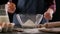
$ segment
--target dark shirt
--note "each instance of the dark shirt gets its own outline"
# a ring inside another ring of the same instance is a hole
[[[56,6],[55,3],[54,4],[55,0],[14,0],[12,1],[16,4],[16,8],[17,8],[15,12],[15,13],[19,13],[30,14],[38,14],[36,13],[42,14],[49,8],[51,8],[55,11]],[[54,1],[54,2],[53,2],[53,1]]]
[[[44,8],[44,0],[18,0],[17,6],[18,10],[19,12],[20,10],[20,14],[21,13],[25,14],[23,13],[28,14],[36,14],[37,11],[40,11],[41,14],[43,12],[41,12]]]
[[[16,5],[17,10],[16,8],[17,11],[15,12],[19,13],[19,12],[32,13],[37,13],[35,12],[39,13],[42,12],[40,13],[44,13],[44,8],[46,11],[46,8],[52,8],[55,12],[56,7],[55,0],[13,0],[13,3],[17,4]],[[9,1],[7,0],[0,0],[0,6],[1,4],[5,4]]]

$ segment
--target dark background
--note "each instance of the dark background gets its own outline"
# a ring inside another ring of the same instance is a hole
[[[60,0],[56,0],[56,11],[53,16],[53,20],[50,21],[60,21]]]

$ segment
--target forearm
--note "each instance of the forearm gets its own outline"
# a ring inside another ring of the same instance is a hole
[[[56,11],[56,4],[55,0],[53,0],[53,4],[50,5],[49,8],[52,9],[53,13]]]

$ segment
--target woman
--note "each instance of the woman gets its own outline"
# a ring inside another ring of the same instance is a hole
[[[12,20],[16,22],[16,14],[44,14],[44,17],[42,21],[42,23],[45,23],[47,20],[51,20],[53,16],[53,13],[55,12],[55,9],[56,9],[55,0],[14,0],[12,2],[8,2],[6,5],[9,6],[7,7],[8,8],[8,13],[9,13],[10,19],[13,19],[13,13],[15,18],[14,18],[14,20]],[[13,5],[13,8],[12,5]],[[14,9],[11,9],[14,8]],[[46,20],[46,19],[48,19]],[[16,5],[16,6],[15,5]],[[11,7],[12,7],[12,8]],[[48,15],[48,16],[47,16]]]

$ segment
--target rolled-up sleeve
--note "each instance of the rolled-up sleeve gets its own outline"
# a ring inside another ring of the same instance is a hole
[[[52,9],[53,9],[54,13],[56,10],[56,4],[55,0],[53,0],[53,3],[48,7]]]

